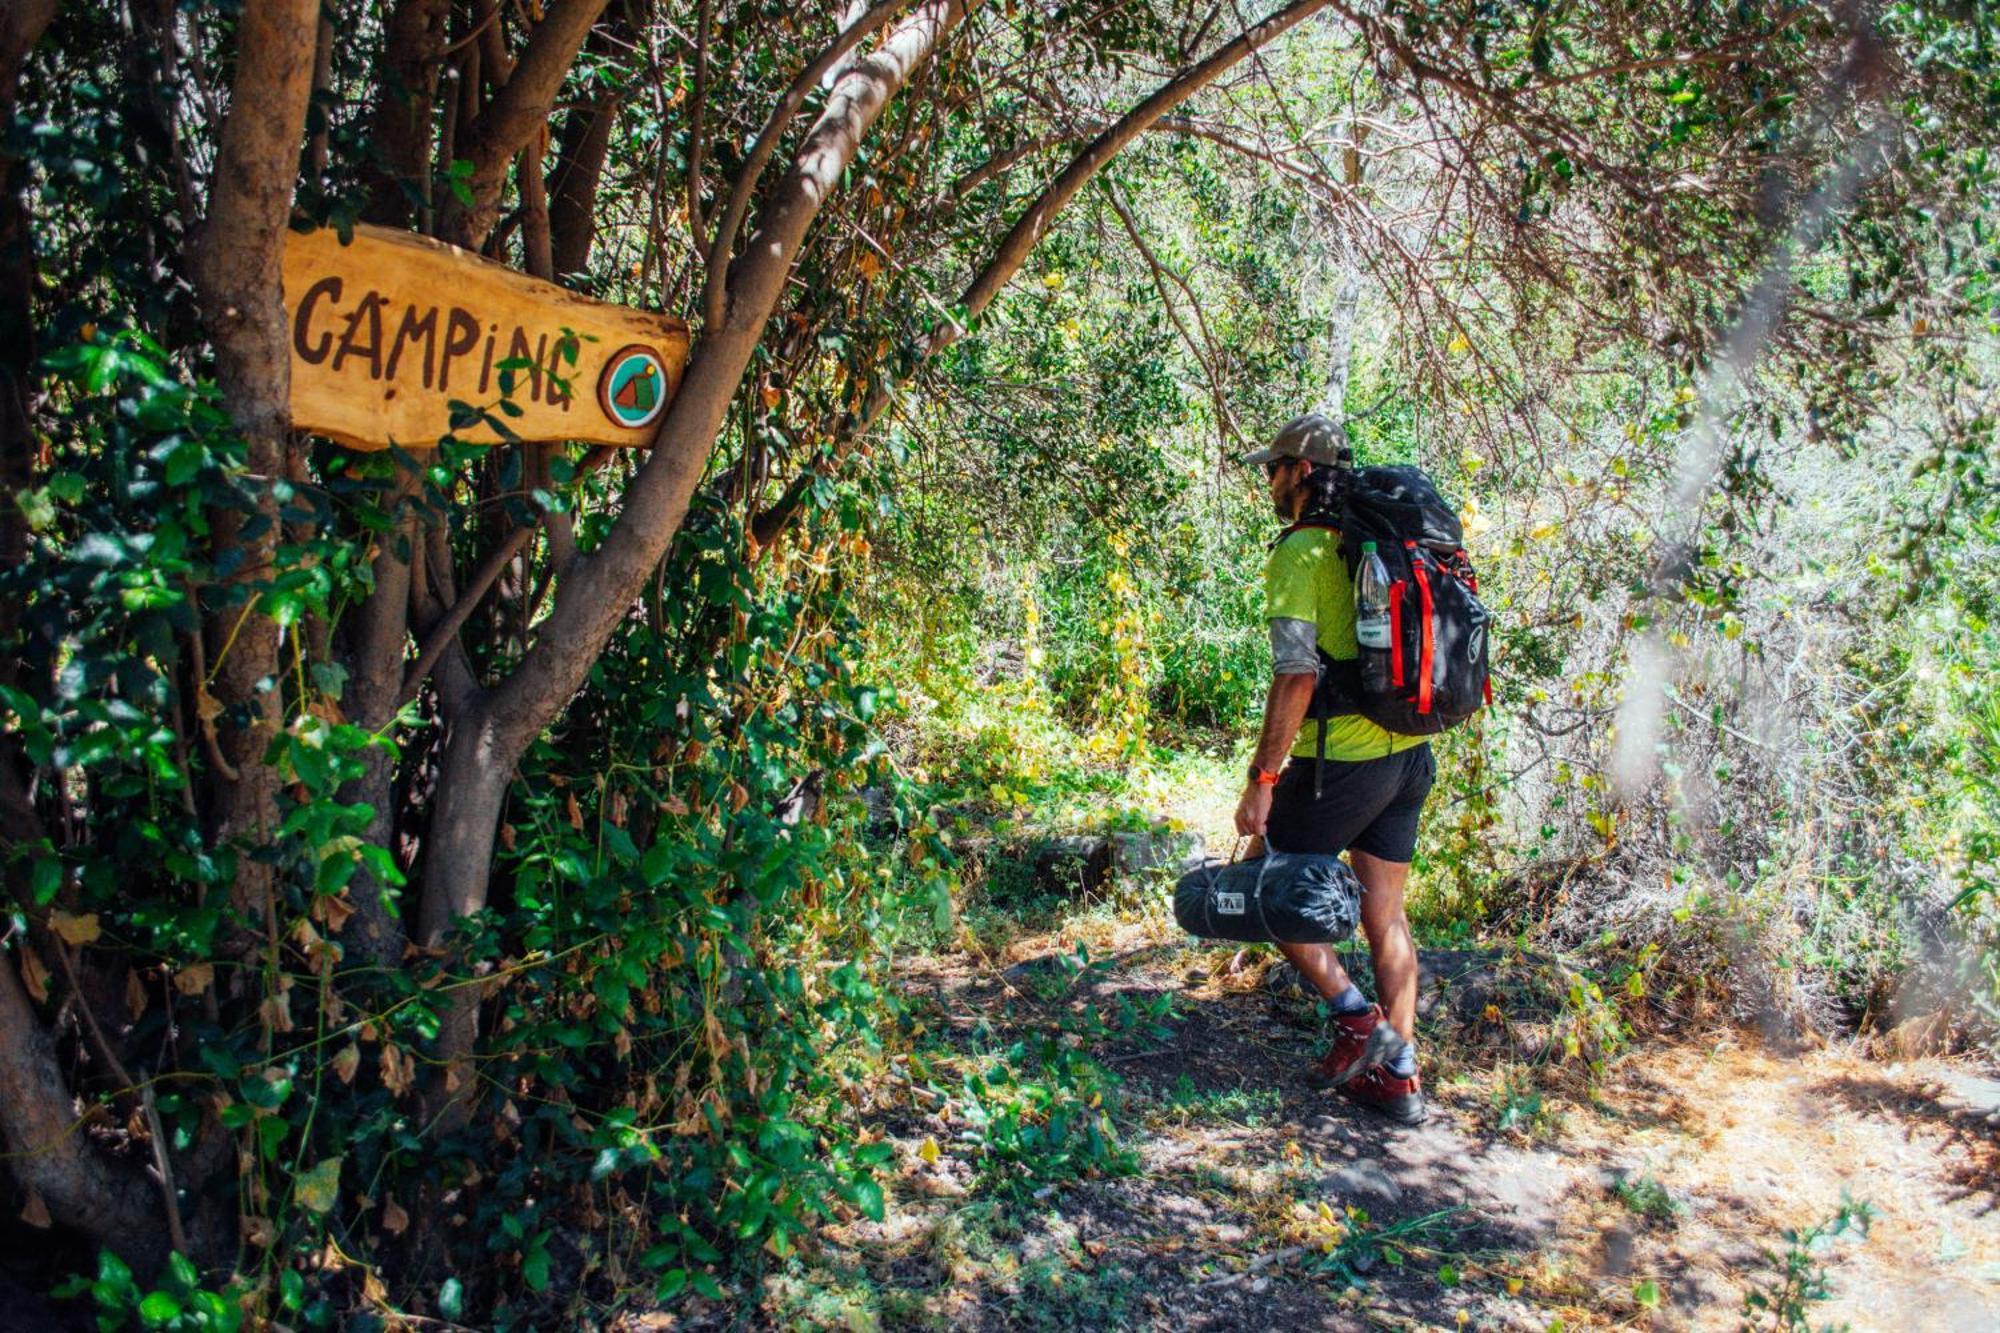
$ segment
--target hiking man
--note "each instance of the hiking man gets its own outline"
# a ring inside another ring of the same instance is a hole
[[[1361,922],[1370,949],[1380,1006],[1369,1004],[1327,944],[1281,944],[1277,946],[1332,1008],[1335,1026],[1334,1045],[1307,1075],[1313,1087],[1331,1087],[1403,1124],[1420,1124],[1427,1117],[1413,1047],[1418,961],[1403,904],[1420,811],[1436,774],[1427,737],[1396,734],[1355,713],[1305,724],[1323,660],[1350,661],[1358,656],[1353,581],[1340,552],[1331,481],[1347,443],[1342,426],[1314,412],[1287,422],[1269,445],[1243,460],[1265,468],[1274,510],[1291,527],[1271,549],[1266,568],[1266,613],[1275,662],[1262,727],[1235,818],[1238,833],[1258,838],[1252,857],[1272,848],[1289,853],[1346,854],[1362,885]],[[1316,770],[1320,727],[1324,728],[1323,766]]]

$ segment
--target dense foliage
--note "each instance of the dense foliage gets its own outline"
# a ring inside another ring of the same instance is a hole
[[[979,944],[993,838],[1020,824],[1096,821],[1232,775],[1268,670],[1258,625],[1265,498],[1231,459],[1293,412],[1317,404],[1348,417],[1363,459],[1421,461],[1459,499],[1502,629],[1498,708],[1446,742],[1417,870],[1419,927],[1432,936],[1500,933],[1587,958],[1654,1022],[1727,1010],[1777,1028],[1991,1023],[2000,986],[2000,628],[1995,627],[1996,35],[1983,7],[1345,4],[1259,9],[1303,21],[1150,126],[1008,250],[1081,149],[1244,27],[1227,5],[774,6],[328,2],[312,90],[281,164],[296,222],[406,226],[696,328],[696,367],[740,333],[744,366],[718,379],[718,421],[643,456],[508,444],[357,453],[249,424],[202,247],[219,245],[233,85],[260,58],[242,5],[62,6],[31,47],[5,142],[10,392],[0,602],[0,813],[8,894],[0,1031],[10,1105],[47,1111],[6,1126],[14,1234],[53,1224],[106,1326],[230,1327],[254,1315],[325,1328],[400,1310],[513,1328],[641,1289],[666,1304],[747,1293],[833,1221],[882,1214],[888,1150],[870,1120],[920,1097],[962,1106],[984,1189],[1002,1195],[1134,1166],[1116,1139],[1116,1081],[1065,1038],[990,1050],[912,1024],[891,968],[908,945]],[[847,17],[886,50],[936,10],[942,29],[866,131],[761,311],[740,312],[808,139],[859,61],[798,81]],[[1599,1055],[1621,1021],[1579,983],[1574,1046]],[[33,1176],[36,1124],[61,1128],[63,1175]],[[511,726],[522,743],[481,766],[463,747]],[[543,116],[503,118],[549,60]],[[645,575],[628,596],[599,577],[624,561]]]

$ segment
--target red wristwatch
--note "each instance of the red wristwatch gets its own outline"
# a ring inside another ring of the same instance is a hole
[[[1266,770],[1253,763],[1249,766],[1248,775],[1248,781],[1257,785],[1273,787],[1279,783],[1280,773],[1276,771]]]

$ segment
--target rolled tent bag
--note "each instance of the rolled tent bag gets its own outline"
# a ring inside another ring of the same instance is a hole
[[[1336,855],[1293,854],[1271,851],[1256,860],[1225,862],[1211,858],[1180,877],[1175,894],[1175,914],[1180,927],[1197,937],[1248,943],[1336,943],[1349,937],[1357,926],[1362,887],[1350,867]]]

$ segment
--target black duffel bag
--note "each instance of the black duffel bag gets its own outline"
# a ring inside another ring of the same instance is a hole
[[[1362,887],[1351,868],[1335,854],[1293,854],[1271,851],[1256,860],[1225,862],[1211,858],[1180,877],[1175,894],[1175,916],[1181,928],[1198,937],[1249,943],[1335,943],[1350,937],[1358,924]]]

